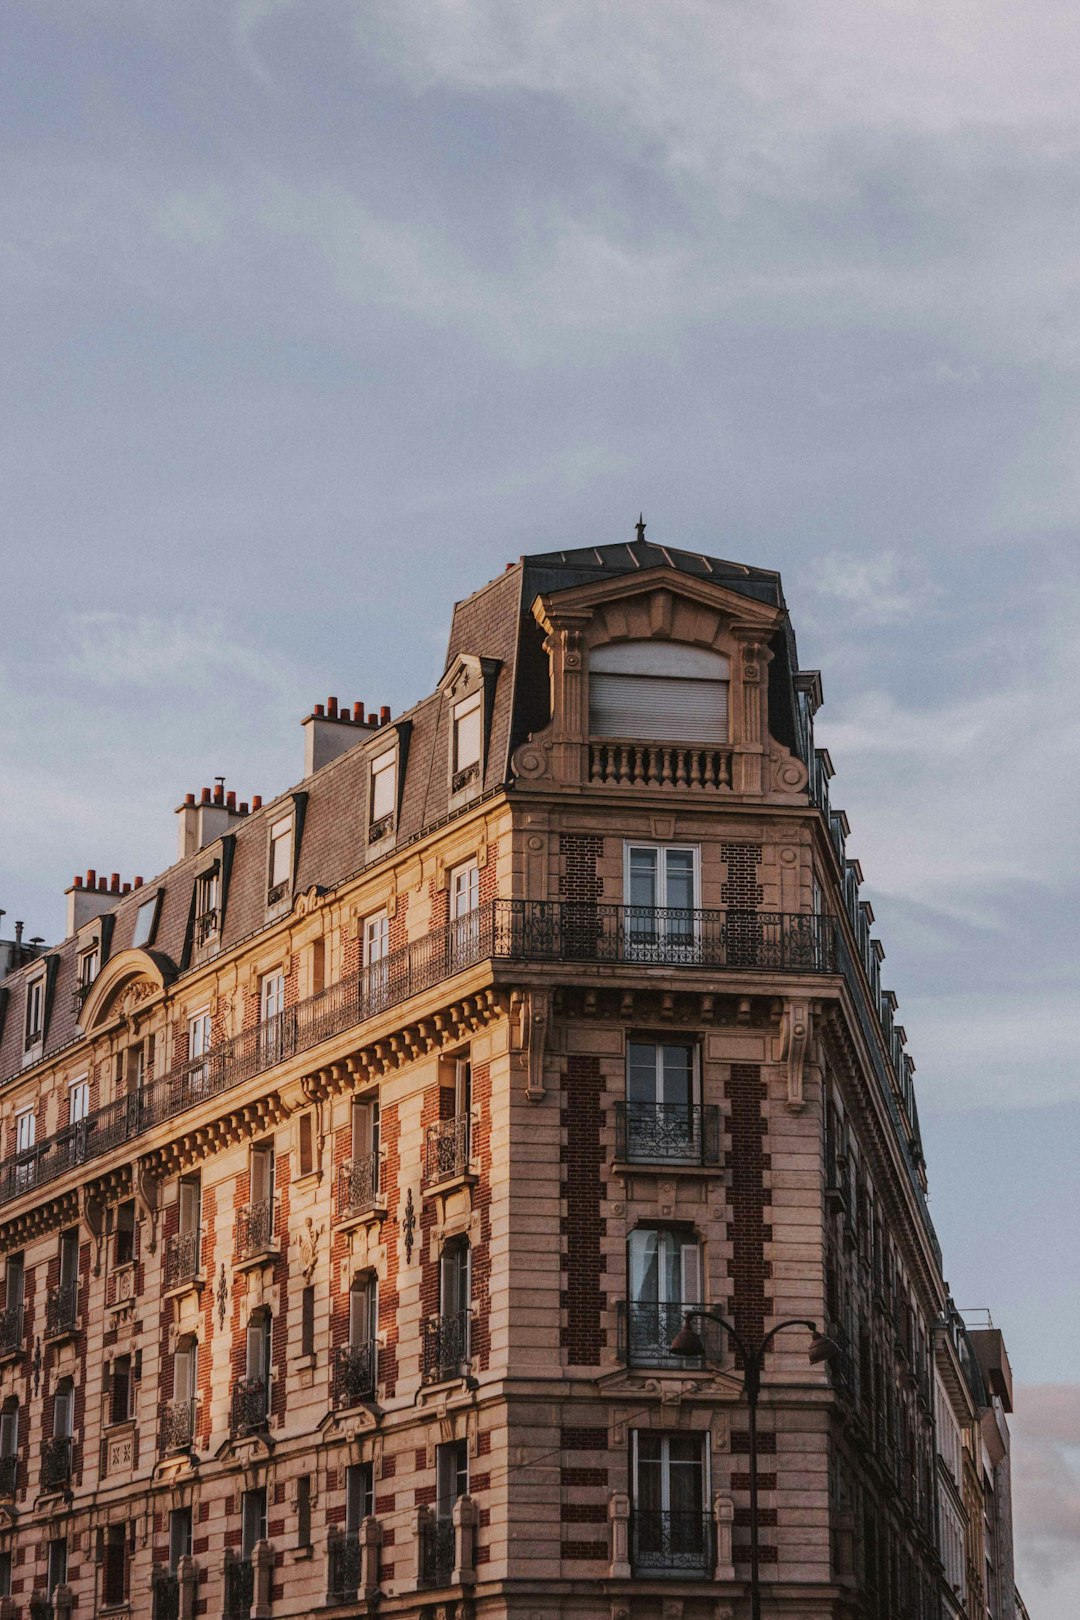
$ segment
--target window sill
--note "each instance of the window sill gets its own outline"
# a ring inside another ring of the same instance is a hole
[[[163,1297],[169,1299],[177,1299],[190,1292],[200,1292],[205,1285],[206,1279],[204,1272],[198,1271],[188,1278],[174,1283],[163,1291]]]
[[[727,1167],[722,1164],[716,1165],[665,1160],[631,1160],[620,1158],[612,1162],[612,1173],[624,1179],[629,1175],[644,1173],[665,1178],[705,1178],[726,1183],[728,1176]]]
[[[234,1270],[241,1272],[253,1271],[274,1264],[280,1257],[281,1252],[279,1246],[275,1243],[245,1256],[238,1255],[234,1257],[233,1264]]]
[[[380,1224],[386,1219],[387,1211],[385,1204],[379,1203],[359,1212],[337,1217],[333,1220],[334,1229],[338,1231],[349,1231],[366,1226],[375,1226]]]

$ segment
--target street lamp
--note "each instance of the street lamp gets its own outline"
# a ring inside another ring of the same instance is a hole
[[[750,1501],[751,1620],[761,1620],[759,1549],[757,1452],[757,1411],[764,1357],[775,1337],[788,1328],[803,1327],[813,1335],[807,1359],[813,1364],[831,1360],[841,1352],[835,1341],[819,1333],[814,1322],[803,1319],[792,1319],[781,1322],[768,1331],[754,1351],[749,1348],[736,1328],[720,1315],[706,1310],[695,1310],[685,1314],[682,1327],[671,1343],[671,1354],[682,1357],[704,1359],[705,1348],[702,1338],[691,1325],[694,1318],[715,1322],[726,1332],[742,1358],[744,1369],[743,1387],[748,1407]]]

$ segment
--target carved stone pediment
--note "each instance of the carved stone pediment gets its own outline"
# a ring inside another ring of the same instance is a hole
[[[175,967],[160,953],[131,947],[106,962],[87,994],[80,1013],[80,1024],[86,1034],[126,1017],[131,1017],[150,1003],[160,994],[175,975]]]

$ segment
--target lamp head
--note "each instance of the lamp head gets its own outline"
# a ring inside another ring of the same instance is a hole
[[[808,1358],[811,1364],[818,1364],[824,1362],[831,1363],[842,1354],[841,1348],[834,1340],[819,1332],[815,1332],[808,1352]]]
[[[685,1315],[683,1325],[671,1343],[670,1348],[671,1354],[686,1358],[699,1358],[704,1356],[704,1345],[700,1336],[692,1326],[690,1315]]]

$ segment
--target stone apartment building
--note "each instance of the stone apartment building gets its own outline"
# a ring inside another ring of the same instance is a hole
[[[840,1350],[812,1365],[807,1328],[785,1329],[766,1360],[760,1414],[760,1558],[769,1615],[790,1620],[920,1620],[988,1614],[985,1594],[955,1596],[943,1561],[935,1397],[981,1418],[960,1370],[927,1194],[911,1067],[842,813],[829,805],[830,760],[812,741],[821,680],[800,666],[777,574],[637,542],[527,557],[454,608],[446,670],[434,693],[397,718],[329,700],[306,718],[304,779],[266,804],[209,788],[180,805],[178,862],[151,882],[77,878],[63,944],[15,952],[0,991],[0,1620],[100,1615],[261,1617],[375,1615],[425,1620],[739,1620],[748,1613],[748,1435],[740,1365],[719,1328],[697,1362],[671,1353],[684,1313],[703,1305],[733,1321],[748,1344],[792,1316],[825,1328]],[[964,1538],[974,1509],[960,1469],[949,1505]]]

